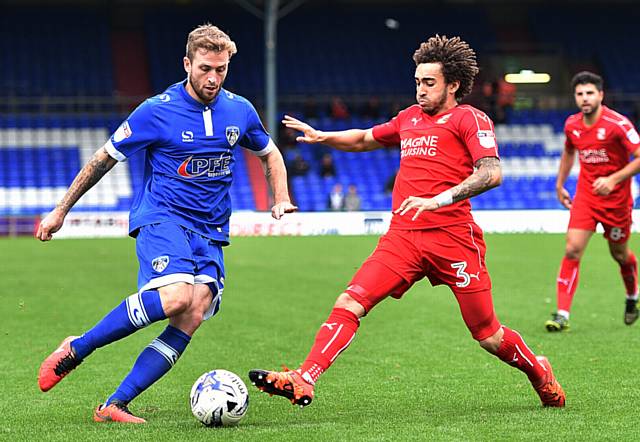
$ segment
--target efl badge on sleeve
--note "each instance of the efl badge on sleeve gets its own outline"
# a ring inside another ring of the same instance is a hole
[[[124,121],[118,128],[113,135],[113,141],[117,143],[125,139],[125,138],[129,138],[132,134],[132,131],[129,125],[128,121]]]
[[[168,265],[169,263],[169,257],[165,255],[164,256],[160,256],[152,260],[152,267],[156,272],[160,273],[164,271]]]
[[[225,131],[227,140],[230,146],[234,146],[235,144],[238,140],[240,132],[239,127],[235,126],[227,126]]]
[[[477,133],[479,140],[480,145],[484,148],[496,148],[495,135],[492,130],[479,130]]]

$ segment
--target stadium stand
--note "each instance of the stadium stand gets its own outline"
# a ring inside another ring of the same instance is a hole
[[[108,15],[96,5],[88,8],[10,7],[0,14],[0,96],[7,98],[0,106],[0,215],[36,215],[51,209],[82,165],[120,123],[128,110],[116,105],[98,113],[40,107],[51,97],[114,99],[116,83],[122,83],[122,72],[116,72],[118,52],[112,47],[122,29],[116,30]],[[438,5],[438,13],[401,4],[391,11],[383,5],[363,8],[346,3],[341,10],[341,26],[335,26],[335,14],[315,5],[299,8],[283,18],[279,25],[278,83],[280,96],[299,100],[291,108],[301,110],[307,97],[318,97],[319,113],[311,122],[321,129],[344,129],[350,127],[369,127],[386,119],[362,118],[354,108],[348,119],[331,119],[324,105],[331,96],[394,97],[405,103],[413,88],[411,56],[416,42],[429,33],[460,34],[480,52],[492,50],[500,39],[485,6],[469,4],[462,9],[446,4]],[[260,104],[263,92],[264,58],[261,21],[232,3],[221,9],[203,12],[198,8],[160,6],[142,14],[140,32],[147,47],[148,83],[155,94],[184,77],[180,60],[184,53],[184,36],[195,25],[209,20],[229,31],[240,48],[225,86]],[[562,129],[566,116],[573,111],[558,109],[534,109],[507,110],[506,124],[496,127],[505,178],[502,186],[474,199],[474,209],[560,209],[555,196],[555,176],[563,141]],[[601,67],[611,91],[635,90],[640,80],[640,61],[628,56],[636,43],[625,36],[633,35],[640,12],[626,9],[608,15],[604,22],[595,9],[577,10],[559,7],[550,15],[538,8],[531,16],[528,31],[519,33],[529,39],[528,44],[558,44],[574,66],[586,61]],[[385,184],[398,168],[399,153],[392,149],[360,154],[333,152],[336,176],[321,178],[319,171],[320,158],[328,149],[298,144],[284,152],[289,161],[299,152],[311,167],[307,175],[291,178],[291,191],[302,211],[325,211],[329,192],[335,183],[356,185],[362,197],[362,210],[388,210],[391,203]],[[127,210],[144,172],[144,155],[136,155],[108,176],[82,200],[77,210],[98,211]],[[244,155],[237,155],[232,196],[236,210],[255,210],[256,204]],[[575,39],[585,24],[612,35],[606,42],[595,39],[585,46]],[[39,99],[39,103],[15,113],[5,105],[13,99]],[[33,48],[40,48],[45,42],[46,50],[39,51],[35,68]],[[635,108],[615,107],[632,116]],[[568,184],[571,191],[575,188],[575,171]]]

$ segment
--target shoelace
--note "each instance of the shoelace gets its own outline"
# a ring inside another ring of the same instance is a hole
[[[62,358],[56,365],[54,372],[57,376],[61,376],[65,375],[72,370],[78,366],[81,362],[76,359],[72,352],[70,352]]]
[[[133,413],[129,410],[127,405],[124,403],[119,401],[115,401],[115,399],[112,403],[115,407],[129,415],[132,415],[133,417]]]

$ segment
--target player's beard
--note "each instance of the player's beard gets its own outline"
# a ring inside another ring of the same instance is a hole
[[[597,104],[588,108],[590,110],[585,110],[584,106],[583,108],[582,106],[581,108],[583,115],[589,116],[595,114],[599,109],[601,105],[600,103]]]
[[[448,95],[445,87],[442,94],[436,102],[433,102],[427,99],[427,103],[423,106],[421,104],[421,109],[427,114],[432,116],[437,114],[444,106],[447,100]]]
[[[217,97],[222,87],[222,83],[218,86],[213,96],[209,97],[204,94],[204,83],[201,88],[196,86],[198,86],[196,82],[194,82],[191,75],[187,77],[192,89],[200,99],[203,103],[209,103],[213,101]]]

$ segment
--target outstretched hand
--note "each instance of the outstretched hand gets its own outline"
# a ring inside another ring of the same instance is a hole
[[[288,213],[292,213],[298,210],[298,207],[293,205],[290,202],[286,201],[285,202],[281,202],[274,205],[271,210],[273,218],[277,220],[281,219],[284,214]]]
[[[305,135],[296,137],[296,141],[306,143],[316,143],[320,142],[320,132],[312,127],[306,123],[288,115],[285,115],[282,121],[282,123],[287,127],[301,132]]]

